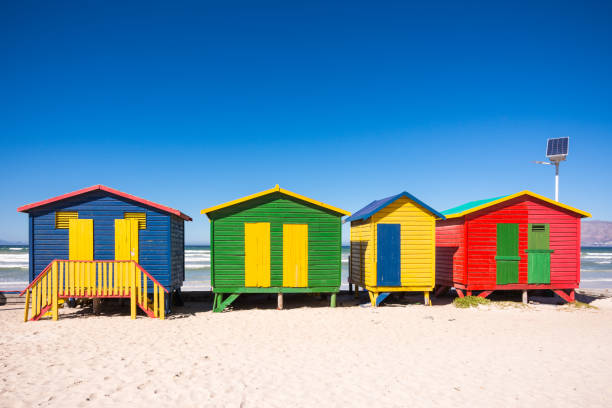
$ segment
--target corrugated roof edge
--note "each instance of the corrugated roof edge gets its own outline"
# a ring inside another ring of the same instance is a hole
[[[192,218],[178,210],[138,197],[114,189],[103,185],[95,185],[90,187],[85,188],[45,200],[22,206],[17,209],[18,212],[27,212],[33,209],[60,201],[65,199],[84,194],[97,190],[103,191],[131,200],[157,209],[177,216],[188,221],[192,221]]]
[[[348,217],[344,220],[345,224],[347,222],[366,219],[402,197],[406,197],[410,199],[428,211],[433,215],[441,219],[447,218],[441,213],[431,207],[413,195],[405,191],[394,196],[392,196],[378,200],[373,201],[359,210],[355,212],[353,216]],[[383,202],[378,206],[376,206],[369,211],[362,214],[359,213],[366,208],[377,202],[378,201]]]
[[[533,192],[526,190],[524,190],[517,193],[505,196],[502,196],[495,199],[483,200],[479,200],[484,202],[479,205],[466,208],[459,212],[450,213],[462,207],[472,203],[477,203],[478,201],[470,202],[457,207],[452,208],[443,212],[446,216],[446,218],[457,218],[462,217],[468,214],[483,210],[491,206],[508,201],[521,196],[527,195],[577,214],[583,217],[591,217],[591,214],[587,212],[553,200]]]

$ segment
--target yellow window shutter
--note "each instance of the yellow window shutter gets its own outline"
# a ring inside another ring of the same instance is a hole
[[[146,229],[146,213],[142,212],[127,212],[125,213],[124,214],[124,219],[136,219],[138,222],[138,229],[142,229],[140,230]]]
[[[76,211],[64,211],[60,212],[56,212],[55,215],[55,228],[58,229],[68,229],[69,227],[69,220],[72,219],[78,219],[78,212]]]

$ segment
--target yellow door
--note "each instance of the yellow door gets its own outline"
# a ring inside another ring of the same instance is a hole
[[[288,287],[308,287],[308,225],[302,224],[285,224],[283,227],[283,286]]]
[[[270,287],[270,223],[245,223],[245,287]]]
[[[93,260],[93,219],[69,219],[69,260]]]
[[[139,262],[138,254],[139,250],[138,241],[139,236],[138,233],[138,220],[133,218],[129,219],[115,219],[115,260],[134,260],[135,262]]]

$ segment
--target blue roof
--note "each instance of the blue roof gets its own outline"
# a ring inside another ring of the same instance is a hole
[[[377,212],[381,210],[401,197],[407,197],[428,211],[435,216],[441,219],[445,219],[444,215],[429,206],[414,196],[407,192],[402,192],[402,193],[389,197],[374,201],[345,219],[345,222],[367,219]]]

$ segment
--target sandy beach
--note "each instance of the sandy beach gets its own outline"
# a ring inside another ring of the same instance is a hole
[[[0,307],[0,407],[64,406],[143,406],[176,404],[185,407],[210,406],[228,407],[345,406],[491,406],[557,406],[612,407],[612,299],[593,300],[591,308],[549,304],[496,303],[471,309],[458,309],[447,299],[438,299],[434,307],[426,307],[409,300],[373,309],[345,294],[339,297],[339,308],[328,308],[325,301],[309,296],[286,297],[286,310],[274,310],[275,300],[260,296],[243,297],[229,313],[210,313],[210,302],[188,302],[164,322],[140,316],[136,321],[130,320],[127,309],[105,304],[100,316],[91,315],[91,309],[62,309],[59,321],[22,322],[22,308],[8,304]]]

